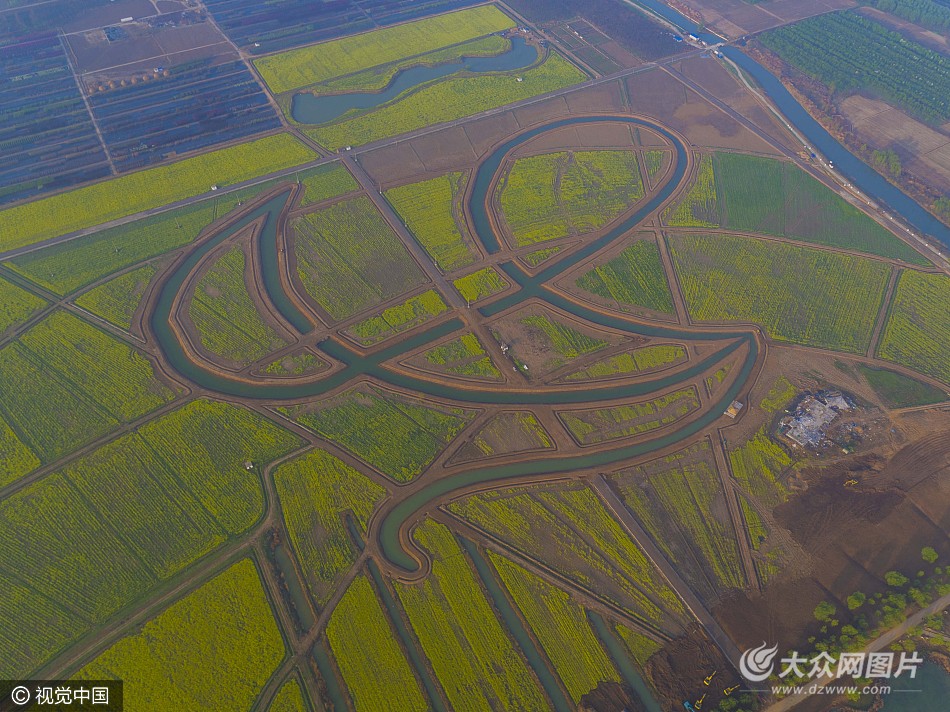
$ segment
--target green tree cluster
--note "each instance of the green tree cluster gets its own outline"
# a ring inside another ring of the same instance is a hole
[[[875,150],[872,154],[872,161],[875,168],[894,178],[899,178],[902,172],[902,167],[900,159],[896,152],[892,149],[887,149],[883,151]]]
[[[877,9],[891,14],[914,23],[931,30],[944,30],[950,28],[950,7],[932,0],[871,0],[870,4]]]

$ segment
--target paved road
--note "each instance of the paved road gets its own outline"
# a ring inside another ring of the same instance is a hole
[[[862,651],[866,653],[876,652],[886,649],[893,643],[905,635],[909,629],[921,625],[926,618],[939,612],[950,606],[950,593],[910,617],[905,622],[883,634],[871,642]],[[787,712],[811,696],[807,694],[801,694],[786,698],[768,707],[764,712]],[[811,682],[821,688],[834,682],[838,682],[838,679],[822,678]]]

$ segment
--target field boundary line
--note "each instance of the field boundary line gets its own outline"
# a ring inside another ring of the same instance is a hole
[[[109,166],[112,176],[117,176],[119,172],[116,168],[113,159],[87,96],[75,67],[68,44],[64,39],[65,35],[59,31],[57,38],[64,53],[72,76],[103,151],[104,156]]]
[[[669,642],[672,638],[669,634],[638,618],[613,602],[599,597],[587,589],[571,580],[565,575],[536,560],[491,534],[470,524],[441,505],[428,515],[434,520],[453,528],[474,541],[488,542],[498,549],[499,554],[511,560],[554,586],[567,591],[584,603],[586,607],[602,612],[655,641]]]
[[[702,601],[679,575],[676,569],[637,521],[625,504],[610,486],[606,478],[602,473],[591,478],[591,486],[605,506],[614,516],[660,573],[664,576],[672,589],[728,660],[734,664],[740,657],[738,648],[713,617]]]
[[[883,296],[882,301],[877,316],[875,326],[870,337],[868,348],[865,353],[866,357],[874,359],[885,325],[889,318],[896,288],[897,283],[901,275],[903,270],[897,268],[892,266],[887,287]]]

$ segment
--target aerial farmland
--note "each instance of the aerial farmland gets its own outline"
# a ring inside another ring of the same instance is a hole
[[[190,0],[12,1],[0,7],[0,388],[0,681],[0,710],[47,679],[71,686],[102,680],[129,711],[382,712],[412,710],[635,712],[858,709],[884,702],[880,692],[796,697],[751,681],[744,652],[766,640],[782,653],[858,652],[890,640],[895,651],[921,650],[930,676],[947,657],[942,609],[950,603],[950,321],[950,270],[935,236],[900,228],[800,146],[798,135],[719,50],[659,14],[615,0],[531,3]],[[836,404],[808,443],[788,437],[789,424],[817,399]]]

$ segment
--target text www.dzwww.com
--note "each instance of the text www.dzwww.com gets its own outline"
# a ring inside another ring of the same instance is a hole
[[[885,685],[872,685],[861,688],[857,686],[845,686],[829,685],[823,686],[815,684],[811,685],[791,686],[772,686],[772,693],[779,697],[785,697],[791,695],[812,695],[816,694],[823,695],[853,695],[859,693],[863,695],[870,695],[887,694],[891,692],[891,686]]]

